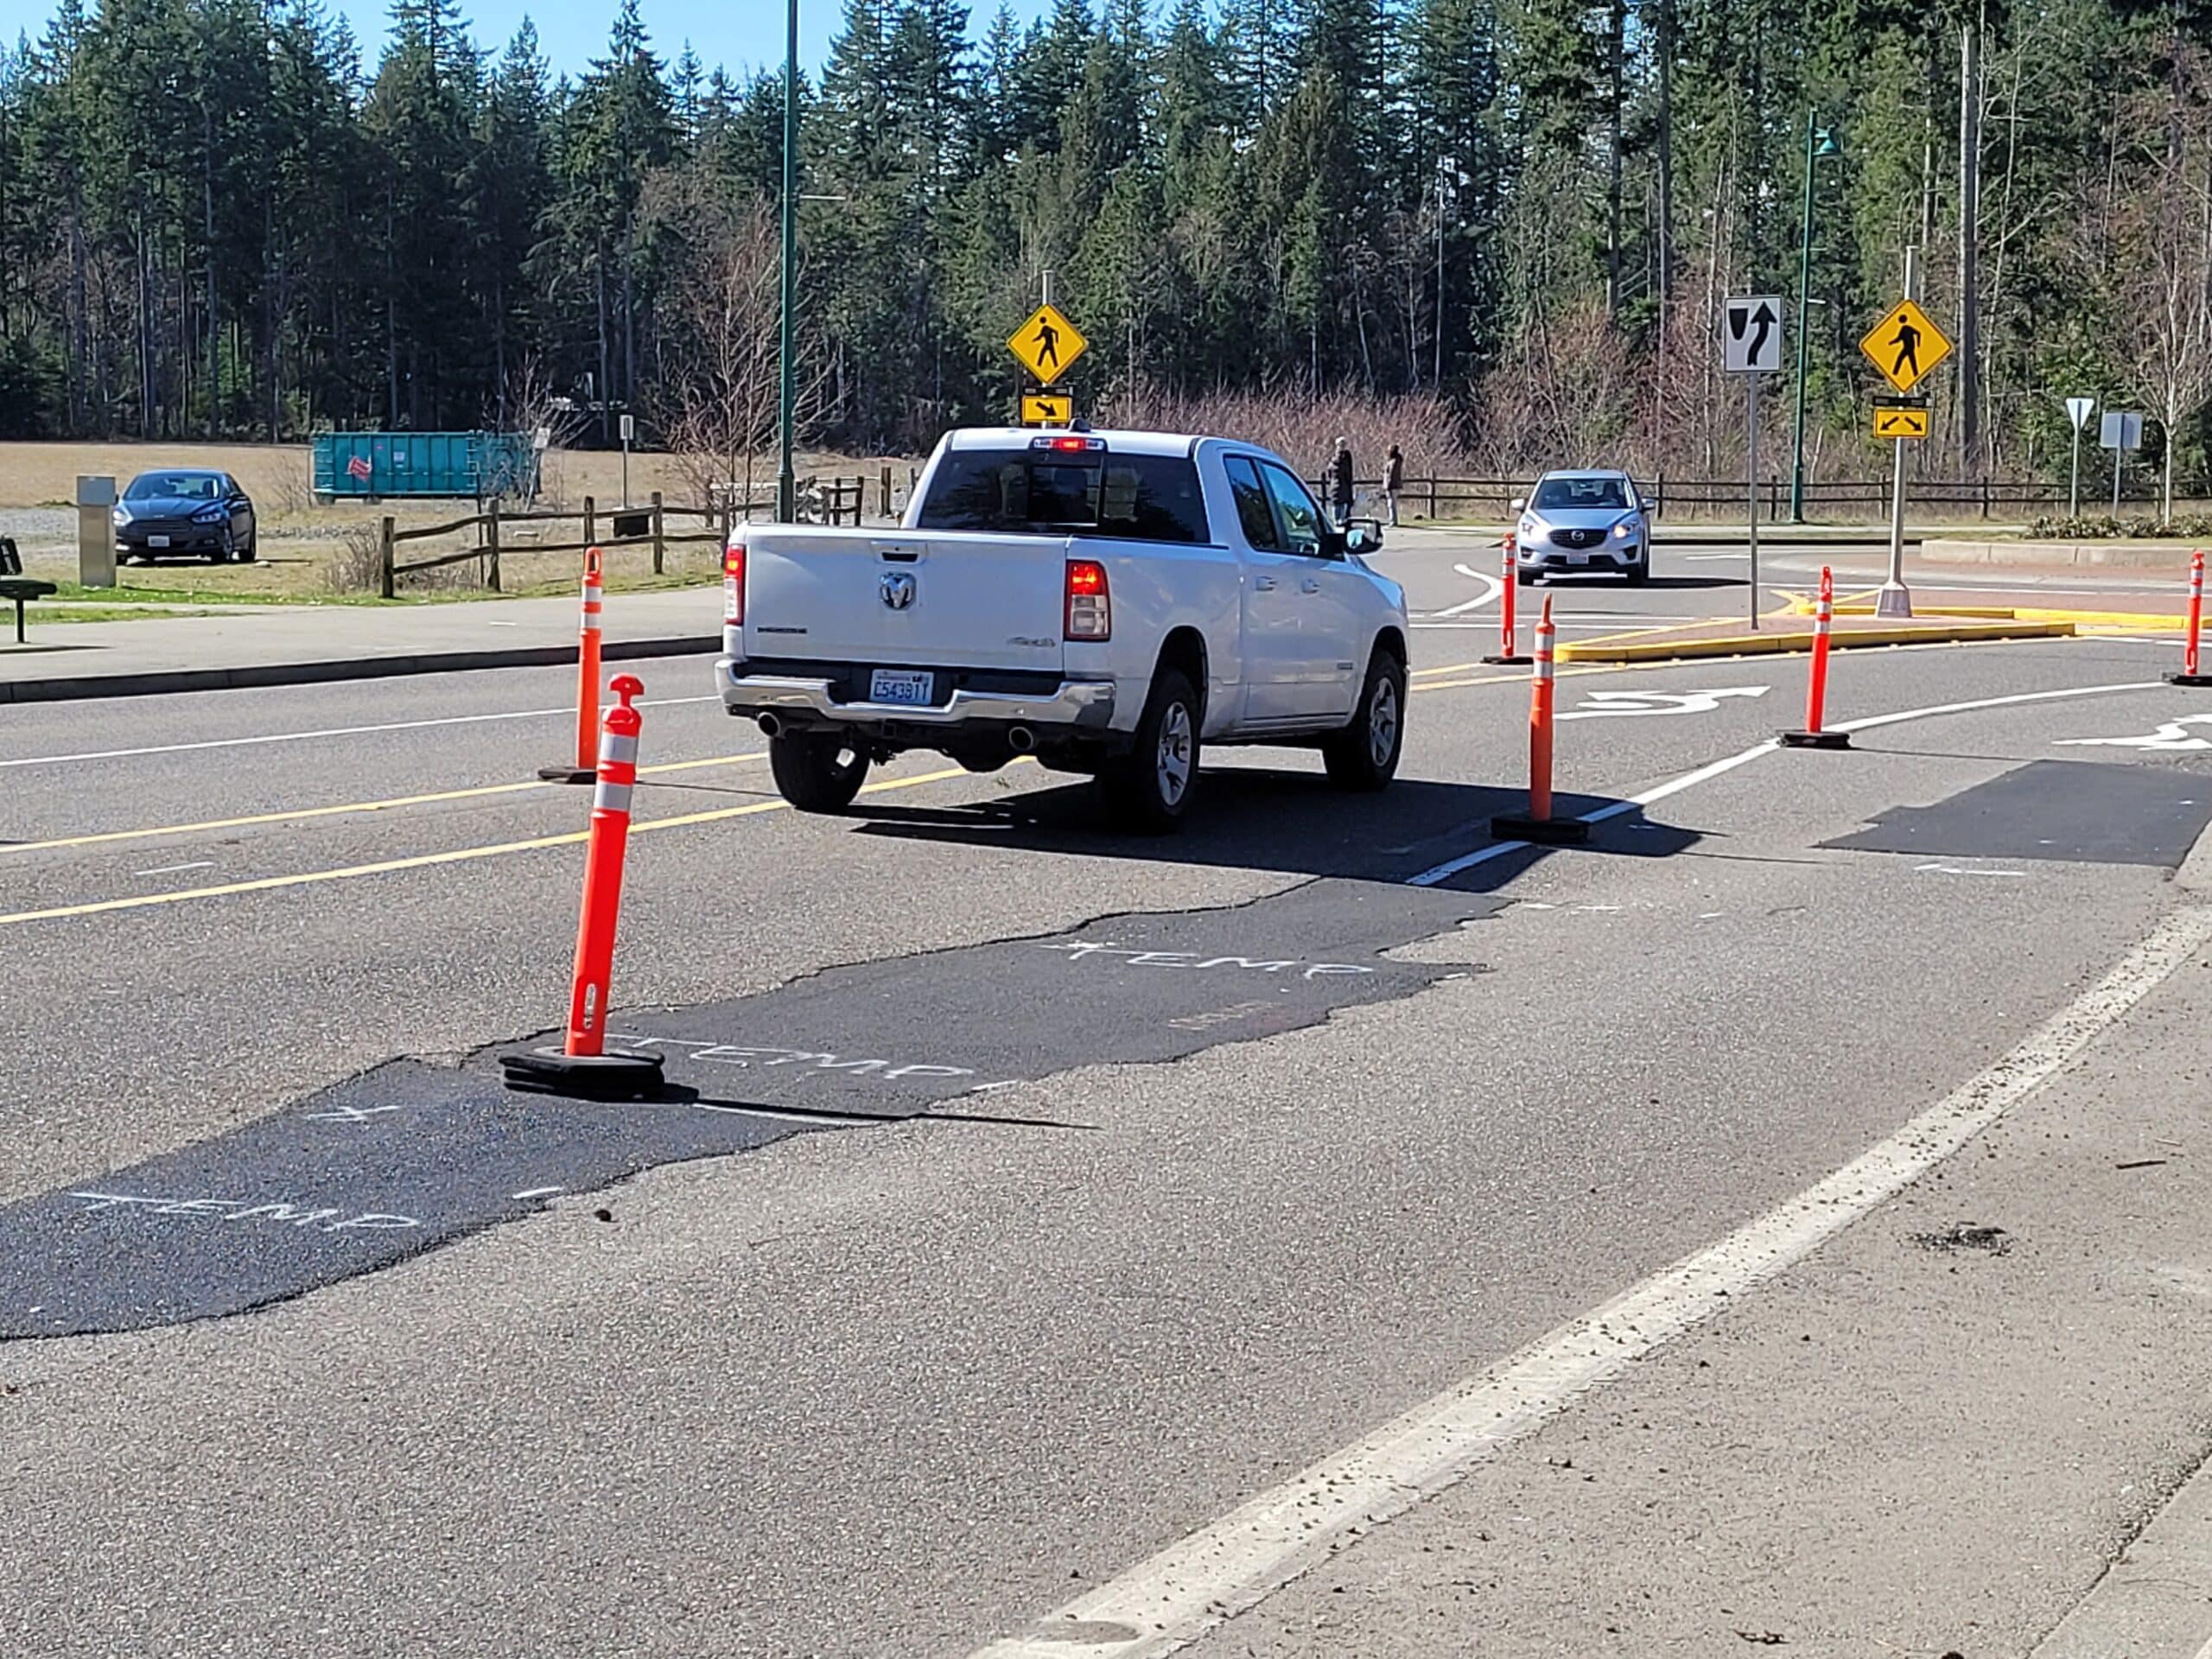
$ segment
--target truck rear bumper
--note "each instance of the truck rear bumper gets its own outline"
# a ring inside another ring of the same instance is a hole
[[[790,730],[861,730],[880,735],[918,728],[948,738],[963,732],[988,733],[1017,727],[1050,728],[1066,736],[1106,734],[1113,722],[1116,686],[1113,681],[1068,680],[1048,690],[1007,691],[956,689],[944,705],[909,705],[837,699],[830,678],[747,672],[745,661],[725,658],[717,663],[717,680],[722,700],[730,713],[749,716],[773,715]]]

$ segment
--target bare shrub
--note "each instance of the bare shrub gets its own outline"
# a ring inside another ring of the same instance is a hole
[[[332,591],[340,594],[374,593],[379,591],[381,577],[381,532],[377,525],[359,524],[345,525],[336,533],[337,549],[324,566],[324,580]]]
[[[1110,397],[1100,411],[1102,424],[1182,432],[1230,434],[1273,448],[1309,476],[1318,476],[1333,454],[1338,437],[1349,440],[1360,480],[1379,480],[1388,448],[1394,442],[1402,447],[1408,479],[1454,475],[1464,468],[1454,417],[1444,400],[1424,393],[1374,398],[1348,391],[1316,396],[1289,389],[1182,393],[1141,381]]]

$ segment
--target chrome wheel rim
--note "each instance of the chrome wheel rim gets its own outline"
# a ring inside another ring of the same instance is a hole
[[[1156,776],[1160,798],[1169,808],[1179,804],[1188,788],[1192,774],[1194,741],[1192,722],[1187,709],[1179,702],[1169,705],[1160,722],[1156,763]]]
[[[1394,757],[1398,740],[1399,722],[1398,693],[1395,679],[1387,676],[1376,686],[1370,702],[1370,731],[1371,756],[1377,766],[1387,766]]]

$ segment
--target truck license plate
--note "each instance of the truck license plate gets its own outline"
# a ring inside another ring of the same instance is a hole
[[[148,543],[150,548],[166,549],[170,545],[170,538],[165,535],[149,535]]]
[[[933,674],[926,671],[906,671],[878,670],[872,672],[870,701],[880,703],[911,705],[929,705],[933,698]]]

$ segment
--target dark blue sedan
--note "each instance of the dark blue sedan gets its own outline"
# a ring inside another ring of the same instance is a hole
[[[251,562],[258,556],[254,504],[230,474],[209,469],[166,469],[141,474],[130,481],[114,512],[118,555],[123,560],[151,563],[165,557],[200,557],[216,563]]]

